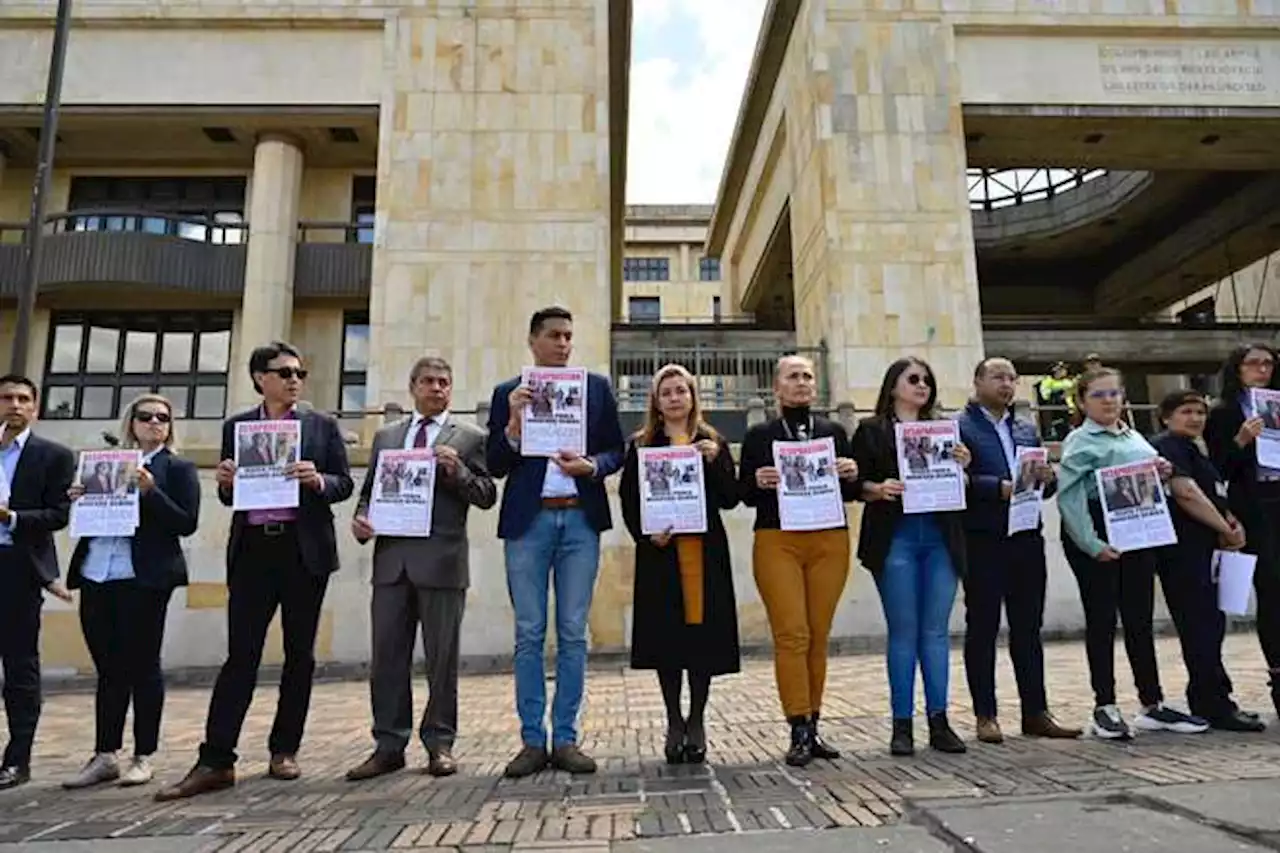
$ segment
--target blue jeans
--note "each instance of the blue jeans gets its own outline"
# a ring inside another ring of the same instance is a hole
[[[587,649],[586,626],[599,564],[600,536],[580,509],[543,509],[522,537],[504,541],[508,588],[515,615],[515,639],[514,662],[517,711],[521,721],[521,736],[524,744],[544,748],[547,744],[545,719],[546,697],[544,653],[548,614],[548,589],[553,573],[556,604],[556,686],[551,717],[553,747],[577,743],[577,720],[584,689]]]
[[[949,673],[949,619],[957,589],[957,580],[941,529],[930,514],[905,515],[899,522],[882,572],[877,583],[888,628],[887,667],[890,686],[892,716],[898,720],[913,717],[915,674],[918,661],[923,676],[927,715],[946,711]]]

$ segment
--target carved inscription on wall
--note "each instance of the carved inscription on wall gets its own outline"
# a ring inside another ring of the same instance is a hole
[[[1155,43],[1147,45],[1129,43],[1097,46],[1100,77],[1103,90],[1111,94],[1170,94],[1255,95],[1268,93],[1271,88],[1261,47],[1249,45],[1179,44]]]

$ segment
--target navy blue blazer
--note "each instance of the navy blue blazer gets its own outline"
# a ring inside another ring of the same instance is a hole
[[[1004,537],[1008,528],[1009,501],[1001,497],[1001,482],[1013,480],[1000,438],[994,425],[977,402],[971,401],[957,417],[961,439],[973,456],[969,468],[968,509],[962,514],[966,531],[986,533]],[[1037,430],[1031,422],[1015,417],[1011,409],[1007,416],[1016,451],[1018,447],[1041,447],[1042,443]],[[1056,491],[1056,480],[1047,484],[1044,496],[1049,499]]]
[[[150,589],[167,590],[188,584],[188,569],[179,538],[192,535],[197,529],[201,496],[201,489],[195,464],[172,454],[168,449],[161,449],[146,467],[155,480],[155,488],[139,496],[139,525],[131,540],[132,563],[137,585]],[[68,587],[73,589],[81,586],[83,565],[88,553],[89,538],[81,538],[75,547],[68,573]]]
[[[72,452],[60,444],[30,433],[18,457],[8,506],[17,516],[16,526],[12,534],[12,548],[16,563],[30,570],[32,582],[45,589],[59,578],[60,573],[53,533],[67,527],[69,520],[70,500],[67,494],[76,473],[76,460]]]
[[[541,509],[541,496],[548,458],[523,457],[518,449],[512,447],[505,433],[509,417],[508,397],[521,380],[517,377],[496,386],[491,400],[486,451],[488,469],[494,478],[507,480],[501,499],[498,533],[499,539],[517,539],[526,532]],[[587,392],[587,455],[597,464],[594,476],[576,478],[580,505],[595,530],[602,532],[611,528],[613,521],[603,480],[623,467],[625,442],[619,420],[616,402],[609,379],[596,373],[588,373]]]

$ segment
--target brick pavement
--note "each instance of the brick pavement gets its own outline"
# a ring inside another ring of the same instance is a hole
[[[436,849],[605,851],[611,841],[646,837],[805,830],[897,824],[912,801],[1039,794],[1096,794],[1150,786],[1280,777],[1280,726],[1262,735],[1142,736],[1130,746],[1090,741],[1048,742],[1013,737],[1002,747],[973,743],[967,756],[943,756],[924,749],[912,760],[888,757],[887,688],[880,656],[850,656],[832,661],[823,728],[846,757],[795,771],[779,762],[786,741],[768,661],[749,660],[742,674],[716,681],[709,710],[709,765],[668,768],[661,759],[665,715],[653,675],[609,668],[591,673],[584,715],[585,747],[601,761],[598,775],[576,779],[550,771],[520,782],[500,779],[501,767],[519,745],[509,676],[469,676],[461,686],[464,734],[457,747],[461,775],[440,781],[411,770],[362,784],[346,783],[341,774],[369,752],[367,689],[361,682],[317,685],[302,760],[304,780],[286,784],[265,778],[265,741],[274,704],[274,687],[259,690],[243,735],[242,781],[235,790],[162,806],[149,799],[157,786],[185,773],[200,739],[208,690],[184,689],[170,692],[158,782],[147,788],[62,792],[56,783],[79,767],[92,745],[92,698],[86,693],[53,695],[46,703],[31,786],[0,794],[0,843],[88,839],[136,840],[119,849],[167,849],[143,840],[171,839],[171,849],[212,851],[343,851]],[[1083,721],[1092,706],[1082,646],[1064,642],[1047,650],[1051,702],[1062,720]],[[1227,656],[1243,705],[1271,716],[1264,667],[1252,633],[1228,637]],[[953,720],[963,736],[972,737],[972,720],[958,651],[953,654]],[[1178,701],[1185,681],[1174,640],[1162,639],[1160,652],[1166,689]],[[1016,693],[1006,659],[999,675],[1006,730],[1017,727]],[[1117,666],[1126,713],[1134,704],[1122,648],[1117,646]],[[420,748],[414,747],[411,768],[426,763]]]

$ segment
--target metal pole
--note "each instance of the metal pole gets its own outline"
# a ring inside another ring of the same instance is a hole
[[[72,0],[58,0],[41,130],[39,157],[32,191],[30,216],[24,239],[23,263],[19,289],[19,303],[11,361],[11,373],[26,374],[31,322],[34,311],[39,265],[42,252],[46,198],[48,194],[56,142]]]

